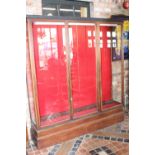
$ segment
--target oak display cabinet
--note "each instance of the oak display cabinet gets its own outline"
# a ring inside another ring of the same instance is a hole
[[[71,20],[35,19],[31,18],[27,18],[27,83],[29,103],[31,118],[31,134],[34,141],[38,148],[42,148],[71,139],[76,137],[108,126],[121,121],[124,119],[123,114],[123,102],[124,83],[122,82],[122,87],[121,102],[113,100],[112,87],[112,48],[116,48],[116,44],[113,38],[116,34],[112,30],[112,28],[123,23],[112,22],[108,22]],[[124,81],[124,77],[123,73],[124,67],[124,57],[122,51],[121,58],[122,65],[121,66],[122,75],[121,73],[121,82]]]

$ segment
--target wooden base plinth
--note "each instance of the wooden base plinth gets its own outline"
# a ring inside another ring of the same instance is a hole
[[[119,122],[123,121],[124,118],[123,105],[121,104],[107,109],[102,112],[95,114],[91,115],[91,116],[75,120],[68,121],[67,123],[55,126],[38,129],[37,129],[33,126],[31,129],[32,136],[36,144],[39,149],[41,148],[50,146],[76,137],[81,135],[95,131],[95,130],[103,128]]]

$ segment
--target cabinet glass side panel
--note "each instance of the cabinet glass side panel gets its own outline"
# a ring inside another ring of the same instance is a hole
[[[72,88],[72,92],[74,112],[74,118],[85,116],[89,114],[97,112],[96,102],[96,65],[95,50],[95,46],[94,42],[95,36],[94,37],[93,33],[95,30],[95,26],[85,25],[73,25],[69,27],[70,37],[70,44],[72,51],[70,55],[71,59],[71,74]]]
[[[39,104],[39,108],[41,119],[41,126],[47,126],[64,121],[69,119],[69,113],[68,92],[67,82],[66,63],[66,55],[65,50],[63,44],[63,33],[62,29],[65,27],[61,25],[33,25],[34,47],[34,51],[36,70],[37,82],[38,96]]]
[[[115,105],[119,104],[118,102],[114,102],[112,96],[112,57],[111,59],[112,55],[111,52],[113,44],[112,39],[112,35],[111,27],[105,26],[100,26],[100,33],[102,33],[102,35],[100,35],[100,40],[102,40],[103,46],[102,44],[102,49],[100,46],[101,58],[101,74],[102,92],[102,109],[108,108]]]
[[[35,117],[34,102],[32,84],[32,77],[31,73],[30,58],[28,46],[28,42],[26,42],[26,73],[27,87],[28,97],[29,107],[30,111],[31,121],[33,121],[34,124],[36,124]]]
[[[112,66],[112,76],[113,74],[112,78],[113,94],[113,100],[118,101],[116,102],[121,102],[122,86],[122,73],[121,75],[122,69],[121,71],[122,66],[120,65],[122,65],[121,56],[122,46],[121,48],[122,40],[122,30],[121,32],[122,28],[121,25],[117,25],[117,26],[112,28],[113,34],[116,34],[112,36],[113,42],[112,54],[113,59]],[[126,75],[126,72],[124,72],[124,75]],[[126,67],[128,67],[127,65]],[[125,80],[124,82],[126,82]]]

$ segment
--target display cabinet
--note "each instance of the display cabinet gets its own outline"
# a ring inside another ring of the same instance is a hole
[[[81,20],[45,19],[27,18],[27,83],[29,103],[31,118],[31,133],[34,141],[38,148],[49,146],[75,137],[87,133],[103,128],[123,120],[123,106],[124,78],[123,74],[124,64],[124,59],[123,52],[121,52],[121,72],[122,70],[121,79],[121,97],[121,101],[120,102],[113,100],[112,67],[112,48],[116,48],[116,42],[113,38],[113,36],[117,35],[112,28],[118,25],[122,25],[122,22],[109,22],[90,20]]]

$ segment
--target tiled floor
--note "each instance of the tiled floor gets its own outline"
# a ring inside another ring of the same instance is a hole
[[[95,131],[95,132],[80,136],[80,137],[67,141],[63,143],[59,144],[46,148],[38,150],[33,146],[27,148],[27,154],[30,155],[128,155],[129,153],[129,136],[128,119],[128,115],[126,112],[125,116],[125,120],[123,122],[115,124],[115,125],[99,130]]]

